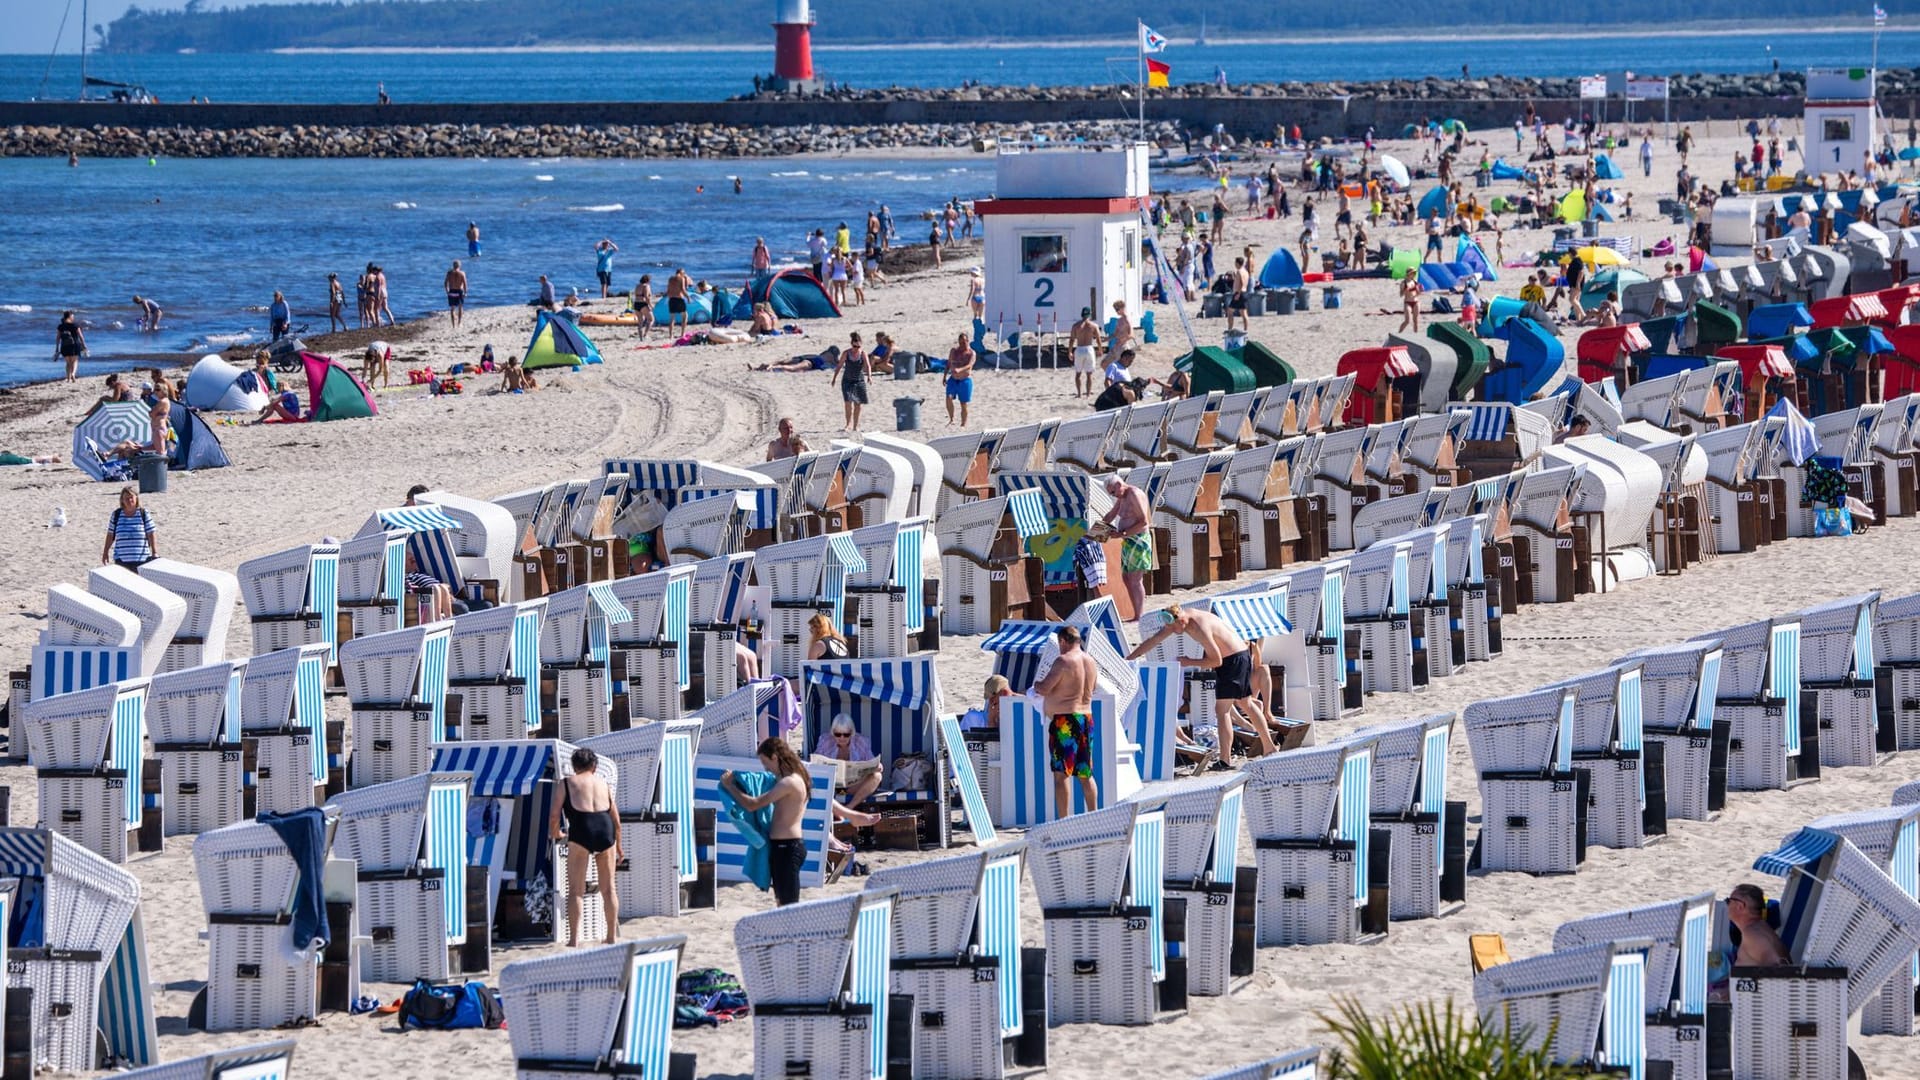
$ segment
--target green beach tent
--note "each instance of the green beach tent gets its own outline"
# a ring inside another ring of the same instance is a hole
[[[1175,367],[1189,373],[1191,380],[1191,394],[1197,396],[1217,390],[1227,393],[1233,393],[1255,389],[1257,384],[1254,372],[1238,358],[1223,349],[1204,346],[1195,349],[1175,362]]]
[[[333,358],[305,352],[301,356],[309,388],[309,423],[375,416],[377,411],[371,392],[353,373]]]
[[[585,363],[597,364],[602,362],[596,347],[577,326],[568,320],[555,317],[552,313],[543,310],[538,313],[535,326],[522,360],[523,368],[530,371],[560,367],[578,367]]]

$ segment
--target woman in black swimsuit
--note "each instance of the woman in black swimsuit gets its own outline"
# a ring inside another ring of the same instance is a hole
[[[561,780],[560,797],[554,801],[550,819],[550,838],[568,841],[568,886],[566,894],[569,947],[578,946],[588,863],[590,859],[598,869],[598,885],[603,907],[606,931],[605,944],[615,944],[618,928],[617,905],[614,877],[616,864],[622,856],[619,817],[609,785],[597,775],[597,754],[584,747],[575,749],[571,758],[573,774]]]

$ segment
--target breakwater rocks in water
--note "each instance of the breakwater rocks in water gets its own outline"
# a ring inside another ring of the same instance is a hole
[[[385,127],[283,126],[238,127],[16,126],[0,130],[0,157],[59,157],[72,152],[84,157],[185,157],[390,158],[445,157],[745,158],[901,148],[986,149],[1001,139],[1105,140],[1135,133],[1133,124],[1090,121],[1058,124],[932,124],[778,127],[747,127],[712,124],[656,126],[521,125],[405,125]],[[1148,137],[1178,140],[1176,124],[1150,124]]]
[[[1258,98],[1321,99],[1350,97],[1391,101],[1450,101],[1579,99],[1578,78],[1475,76],[1469,71],[1466,77],[1433,77],[1360,82],[1232,83],[1225,91],[1211,82],[1185,82],[1153,93],[1154,99]],[[798,95],[764,91],[731,99],[739,101],[896,101],[959,102],[1112,101],[1124,86],[1004,86],[972,85],[958,88],[838,88]],[[1669,74],[1670,97],[1677,99],[1728,98],[1756,99],[1801,98],[1805,90],[1804,71],[1786,70],[1753,74]],[[1881,98],[1920,95],[1920,68],[1894,68],[1877,72],[1877,92]],[[1636,73],[1653,77],[1662,73],[1647,71]]]

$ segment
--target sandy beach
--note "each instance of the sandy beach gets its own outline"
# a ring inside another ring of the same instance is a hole
[[[551,378],[533,395],[493,394],[496,377],[471,377],[462,396],[436,398],[405,382],[404,367],[475,361],[486,342],[502,357],[523,350],[532,320],[529,308],[473,309],[457,332],[440,316],[403,329],[396,344],[395,387],[378,391],[379,417],[319,426],[216,426],[233,467],[171,476],[171,491],[147,497],[163,556],[230,569],[246,559],[325,536],[351,536],[374,509],[397,505],[415,482],[484,498],[597,471],[608,456],[697,457],[740,465],[760,460],[778,418],[790,415],[815,447],[839,437],[840,397],[825,373],[756,373],[749,366],[845,344],[848,332],[889,331],[903,348],[941,355],[968,325],[966,269],[979,263],[978,248],[949,251],[944,266],[870,288],[867,304],[770,344],[674,348],[637,347],[630,329],[588,328],[607,362]],[[1827,771],[1821,782],[1782,792],[1736,793],[1715,822],[1672,822],[1667,837],[1639,851],[1594,850],[1575,877],[1472,876],[1465,909],[1444,919],[1399,924],[1380,944],[1262,950],[1256,976],[1229,999],[1195,999],[1187,1014],[1147,1028],[1061,1027],[1050,1032],[1050,1077],[1196,1076],[1327,1038],[1317,1015],[1346,993],[1375,1009],[1448,995],[1469,1004],[1468,934],[1499,931],[1516,957],[1548,950],[1554,928],[1573,917],[1758,880],[1750,863],[1803,823],[1827,813],[1885,805],[1896,785],[1920,777],[1920,754],[1908,753],[1877,767]],[[1626,652],[1869,589],[1897,597],[1920,589],[1914,546],[1920,522],[1909,518],[1849,540],[1797,539],[1561,605],[1532,605],[1507,622],[1506,654],[1416,695],[1371,697],[1358,717],[1325,726],[1322,737],[1383,720],[1440,711],[1592,670]],[[85,581],[118,489],[66,467],[0,469],[0,501],[9,524],[0,595],[0,659],[24,667],[53,583]],[[204,920],[187,836],[128,864],[142,882],[165,1058],[269,1038],[269,1032],[213,1035],[187,1030],[187,1008],[206,975]],[[506,1077],[513,1058],[504,1032],[398,1033],[390,1017],[324,1015],[317,1027],[296,1032],[301,1074]],[[1342,352],[1376,344],[1399,324],[1392,282],[1372,278],[1345,283],[1345,306],[1256,321],[1252,331],[1306,375],[1330,374]],[[72,427],[100,390],[93,377],[79,384],[19,388],[0,396],[0,450],[66,456]],[[1084,412],[1068,371],[983,371],[975,378],[974,425],[997,427]],[[718,908],[677,919],[625,923],[622,936],[687,935],[686,965],[735,968],[730,927],[743,914],[771,907],[771,896],[740,885],[723,887]],[[1640,217],[1606,228],[1646,247],[1671,234],[1685,251],[1682,227],[1648,219],[1679,163],[1670,140],[1657,140],[1654,176],[1644,179],[1631,148],[1617,154]],[[750,1024],[675,1033],[675,1050],[699,1054],[701,1076],[748,1076],[751,1060]],[[865,429],[891,431],[894,396],[923,398],[921,439],[947,431],[937,377],[875,382]],[[950,711],[972,705],[990,665],[974,639],[946,638],[938,663]],[[1717,185],[1746,141],[1728,124],[1695,127],[1694,171]],[[1261,259],[1279,243],[1297,249],[1299,217],[1277,222],[1232,219],[1216,260],[1253,243]],[[1161,377],[1188,347],[1173,309],[1155,307],[1160,342],[1146,347],[1138,369]],[[1880,1036],[1853,1041],[1873,1076],[1912,1075],[1911,1044]],[[36,820],[32,769],[5,767],[15,826]],[[1455,738],[1449,792],[1480,810],[1464,736]],[[1504,241],[1509,261],[1551,244],[1550,232],[1509,228]],[[1383,230],[1389,242],[1419,250],[1418,227]],[[1195,320],[1201,344],[1219,344],[1222,322]],[[1493,292],[1515,296],[1525,275],[1505,272]],[[1332,244],[1333,205],[1320,203],[1322,243]],[[497,969],[543,950],[497,950]],[[1512,132],[1494,131],[1492,152],[1512,156]],[[1415,163],[1421,150],[1384,142],[1380,149]],[[1027,939],[1041,939],[1037,906],[1028,904]],[[249,640],[243,611],[232,629],[236,652]],[[1637,264],[1657,275],[1659,258]],[[66,528],[48,525],[64,508]],[[861,888],[854,878],[829,891]]]

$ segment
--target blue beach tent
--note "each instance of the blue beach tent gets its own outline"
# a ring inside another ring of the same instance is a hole
[[[1612,161],[1609,155],[1603,153],[1598,155],[1594,159],[1594,174],[1596,179],[1603,180],[1618,180],[1623,178],[1622,172]]]
[[[1259,277],[1260,284],[1268,289],[1281,288],[1297,289],[1305,285],[1302,272],[1294,256],[1286,248],[1276,248],[1263,265]]]

